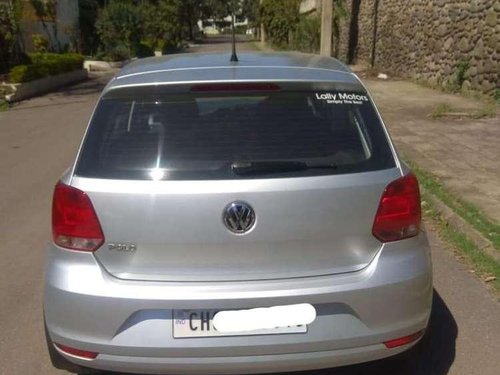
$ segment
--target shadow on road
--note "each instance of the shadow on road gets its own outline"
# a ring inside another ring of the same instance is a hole
[[[100,93],[111,78],[112,74],[111,73],[108,75],[96,78],[91,78],[91,80],[85,82],[77,85],[65,87],[59,91],[59,94],[65,96],[73,96],[88,95],[98,93]]]
[[[455,343],[458,332],[458,327],[450,311],[436,290],[434,290],[433,301],[433,309],[430,322],[429,335],[411,351],[409,355],[398,356],[387,359],[359,365],[348,366],[339,368],[314,371],[300,372],[295,373],[292,375],[405,375],[447,375],[455,357]]]
[[[231,51],[232,38],[228,35],[220,35],[216,36],[208,36],[184,49],[180,52],[185,53],[196,53],[200,52],[211,53],[227,53]],[[249,36],[239,35],[236,36],[237,48],[236,48],[238,52],[255,52],[256,50],[253,43],[257,40]]]
[[[109,81],[114,76],[113,72],[94,74],[93,72],[89,77],[89,80],[79,83],[61,88],[57,91],[41,96],[22,101],[14,104],[10,111],[17,111],[30,110],[36,108],[41,108],[55,106],[60,106],[75,103],[86,102],[94,97],[93,101],[98,96]]]
[[[203,38],[200,42],[200,44],[222,44],[231,43],[232,39],[232,35],[217,35],[215,36],[208,36]],[[236,34],[235,39],[237,43],[248,43],[252,42],[257,40],[256,39],[243,35],[237,35]]]

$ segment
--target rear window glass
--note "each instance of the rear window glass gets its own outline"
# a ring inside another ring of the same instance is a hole
[[[312,91],[276,92],[205,93],[195,92],[176,95],[170,94],[102,99],[94,115],[82,149],[75,173],[80,176],[93,178],[175,180],[262,178],[273,178],[348,173],[371,171],[394,167],[394,160],[384,132],[372,104],[364,93],[332,91]]]

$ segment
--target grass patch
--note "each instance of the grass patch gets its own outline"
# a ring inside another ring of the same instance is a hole
[[[440,237],[453,246],[459,255],[463,257],[466,262],[471,266],[478,277],[484,281],[488,278],[494,277],[495,279],[487,284],[492,286],[498,294],[500,291],[500,264],[496,262],[493,258],[483,252],[463,233],[451,227],[443,220],[438,212],[432,205],[426,193],[422,194],[424,216],[432,220],[437,226]]]
[[[440,118],[453,111],[452,107],[449,105],[445,103],[441,103],[437,105],[433,112],[431,116],[436,119],[436,118]]]
[[[495,104],[500,105],[500,89],[495,89],[491,94],[487,94],[482,92],[477,89],[467,89],[463,88],[457,92],[450,89],[448,85],[442,85],[438,83],[434,84],[422,78],[418,79],[404,76],[402,78],[407,81],[414,83],[420,86],[438,91],[443,93],[461,96],[467,98],[477,100],[488,104],[492,103]]]
[[[419,180],[420,184],[429,192],[437,197],[472,226],[492,242],[495,249],[500,250],[500,225],[485,215],[482,211],[472,204],[464,201],[452,193],[448,191],[438,179],[430,173],[423,170],[412,162],[408,162],[414,172]]]
[[[465,76],[467,71],[470,67],[470,58],[462,58],[454,67],[453,75],[450,78],[447,84],[447,88],[451,93],[456,93],[460,92],[465,81]]]
[[[9,105],[6,101],[0,100],[0,112],[6,111],[9,107]]]
[[[496,107],[494,102],[490,102],[483,105],[481,109],[473,111],[459,111],[455,109],[446,103],[441,103],[437,105],[431,115],[432,118],[437,119],[445,117],[452,117],[450,116],[463,117],[476,119],[485,118],[492,118],[496,116]]]
[[[269,44],[267,43],[263,43],[258,40],[255,40],[250,42],[251,46],[256,50],[262,52],[270,52],[275,51],[275,48]]]
[[[481,110],[471,113],[471,117],[476,119],[483,118],[492,118],[496,117],[496,106],[494,102],[492,102],[484,106]]]
[[[10,87],[6,86],[1,86],[0,84],[0,112],[6,111],[10,106],[8,102],[7,102],[5,98],[7,94],[11,94],[12,93],[12,89]]]
[[[253,48],[258,51],[265,51],[265,49],[262,43],[263,42],[257,41],[252,41],[250,43]]]

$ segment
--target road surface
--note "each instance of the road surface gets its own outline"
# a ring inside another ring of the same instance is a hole
[[[53,186],[60,175],[72,161],[98,95],[109,76],[102,76],[97,79],[38,98],[26,101],[0,114],[0,283],[0,375],[22,375],[26,374],[45,375],[62,373],[51,368],[44,344],[42,314],[42,287],[45,247],[50,240],[50,203]],[[345,375],[363,374],[374,375],[424,374],[489,375],[498,374],[500,346],[500,302],[469,271],[437,237],[433,230],[429,230],[433,253],[435,272],[435,293],[431,340],[429,345],[411,361],[384,361],[338,369],[310,372],[306,375],[340,374]],[[208,46],[197,46],[195,50],[230,50],[228,43],[213,43]],[[250,49],[252,45],[247,43],[238,47]]]

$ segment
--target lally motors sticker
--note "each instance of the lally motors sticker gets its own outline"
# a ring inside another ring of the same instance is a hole
[[[329,104],[351,104],[360,105],[364,103],[369,101],[368,96],[354,93],[342,93],[338,92],[336,93],[315,93],[316,99],[319,100],[325,100]]]

